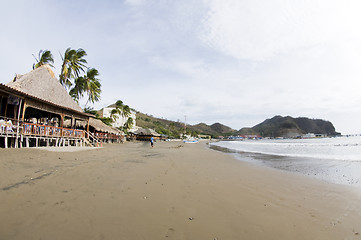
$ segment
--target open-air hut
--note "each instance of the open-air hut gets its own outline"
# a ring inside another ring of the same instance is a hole
[[[73,129],[77,121],[84,121],[89,122],[89,118],[91,114],[84,113],[80,107],[70,96],[65,89],[55,77],[53,72],[48,65],[44,65],[24,75],[18,75],[10,82],[6,85],[0,84],[0,121],[10,121],[13,125],[12,132],[16,132],[16,140],[14,144],[16,148],[19,136],[23,141],[23,137],[32,136],[36,137],[36,141],[40,138],[44,137],[49,138],[50,136],[56,138],[84,138],[84,132],[73,131],[67,129],[63,129],[63,124],[65,119],[70,119],[71,123],[71,129]],[[9,137],[9,131],[4,134],[2,127],[0,130],[0,136]],[[5,139],[5,147],[7,147],[7,139]],[[44,127],[49,126],[53,127],[52,129]]]
[[[156,132],[155,130],[151,129],[142,128],[138,128],[138,129],[132,132],[132,134],[134,134],[136,138],[136,140],[147,141],[149,141],[152,136],[155,139],[161,139],[161,135]]]

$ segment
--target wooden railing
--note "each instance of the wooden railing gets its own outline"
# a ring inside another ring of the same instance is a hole
[[[101,133],[97,132],[96,134],[95,132],[95,136],[99,139],[120,139],[121,137],[121,135],[114,134],[108,133]]]
[[[29,136],[45,136],[56,137],[77,138],[81,138],[90,137],[89,132],[86,136],[86,131],[82,130],[65,128],[58,127],[39,124],[29,123],[19,123],[19,127],[16,120],[12,118],[12,124],[8,124],[7,121],[9,119],[1,119],[0,126],[0,134],[13,135],[17,134],[17,133]],[[123,136],[115,134],[107,133],[103,133],[97,132],[91,137],[101,140],[114,140],[121,139]]]
[[[84,138],[85,136],[85,131],[81,130],[64,128],[45,125],[36,124],[30,123],[23,123],[22,125],[23,129],[22,134],[26,135],[39,136],[50,136],[59,137],[78,138]]]

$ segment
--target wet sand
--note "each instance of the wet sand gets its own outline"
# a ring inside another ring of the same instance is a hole
[[[225,148],[215,145],[211,145],[209,148],[231,154],[236,158],[243,161],[257,165],[265,166],[281,170],[288,171],[314,178],[337,184],[350,185],[357,187],[361,190],[361,161],[350,161],[344,160],[344,161],[328,159],[323,159],[300,157],[281,156],[266,154],[243,152]]]
[[[240,161],[227,154],[209,149],[204,143],[192,144],[185,144],[178,142],[157,142],[153,149],[146,143],[133,143],[106,145],[102,148],[85,151],[66,152],[46,151],[38,149],[0,149],[0,239],[149,239],[339,239],[361,239],[361,195],[358,188],[326,183],[322,181],[290,173],[254,165]]]

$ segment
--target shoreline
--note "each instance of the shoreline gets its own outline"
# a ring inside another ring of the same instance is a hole
[[[227,154],[210,149],[203,141],[196,144],[184,144],[180,142],[156,142],[152,150],[147,142],[142,143],[108,144],[101,148],[90,151],[68,152],[53,152],[34,149],[1,150],[0,173],[0,239],[177,239],[361,239],[359,221],[361,217],[361,194],[351,187],[336,185],[286,172],[277,171],[242,162]]]
[[[240,161],[277,170],[289,172],[334,184],[338,184],[346,186],[351,186],[361,188],[361,165],[359,162],[349,161],[340,161],[332,159],[323,159],[302,157],[284,156],[252,152],[244,152],[217,145],[210,145],[210,148],[216,151],[220,151],[231,155]]]

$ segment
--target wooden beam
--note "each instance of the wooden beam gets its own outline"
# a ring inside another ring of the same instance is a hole
[[[89,126],[90,118],[88,118],[87,123],[87,132],[89,132]]]
[[[22,122],[24,122],[25,117],[25,113],[27,105],[26,100],[25,102],[25,98],[23,104],[22,118]]]

